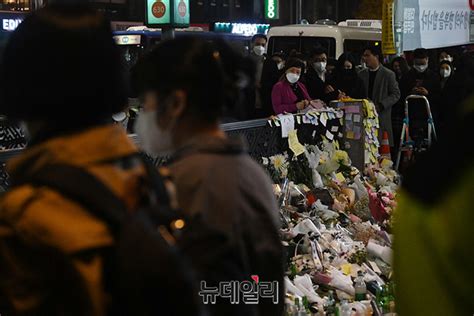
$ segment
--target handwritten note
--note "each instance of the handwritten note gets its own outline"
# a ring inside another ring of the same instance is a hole
[[[298,156],[304,153],[305,151],[305,147],[299,142],[297,134],[297,130],[293,130],[289,132],[288,137],[289,147],[293,152],[296,155],[294,156]]]
[[[288,114],[286,115],[279,115],[279,117],[281,125],[282,134],[282,138],[287,138],[289,134],[289,132],[295,129],[295,122],[294,117],[292,114]]]
[[[327,124],[328,117],[327,117],[326,113],[322,113],[320,117],[320,121],[323,126],[326,126]]]

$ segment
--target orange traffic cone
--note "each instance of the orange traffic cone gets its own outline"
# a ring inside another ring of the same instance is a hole
[[[388,132],[386,131],[383,132],[383,137],[379,151],[382,157],[387,158],[391,160],[391,153],[388,136]]]

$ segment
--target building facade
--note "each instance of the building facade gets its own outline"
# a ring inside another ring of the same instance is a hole
[[[207,24],[211,25],[215,22],[263,23],[269,23],[273,25],[281,25],[297,23],[297,4],[301,2],[301,18],[313,23],[320,19],[330,19],[336,21],[340,21],[353,18],[362,0],[274,0],[279,9],[279,19],[271,20],[265,19],[264,0],[190,0],[191,24]],[[146,0],[88,0],[98,10],[104,11],[111,20],[120,21],[135,21],[140,22],[144,21]],[[0,10],[7,11],[28,11],[36,9],[52,1],[65,1],[63,0],[0,0]]]

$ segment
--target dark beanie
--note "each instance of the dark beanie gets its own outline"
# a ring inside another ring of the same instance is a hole
[[[103,119],[121,110],[126,106],[127,94],[123,71],[121,69],[119,52],[113,40],[110,24],[101,14],[85,6],[72,4],[54,4],[35,12],[28,16],[12,35],[5,50],[0,72],[0,113],[14,119],[29,120],[68,121],[72,124]]]

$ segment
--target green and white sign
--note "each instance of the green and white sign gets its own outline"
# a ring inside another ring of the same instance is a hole
[[[185,27],[189,26],[190,22],[190,11],[189,0],[174,0],[174,16],[173,25],[181,27]]]
[[[170,0],[147,0],[147,5],[146,24],[151,26],[152,25],[165,25],[171,23],[171,13]]]
[[[265,18],[271,20],[275,19],[279,19],[279,0],[266,0],[264,1],[265,9]]]
[[[189,26],[190,20],[190,11],[189,0],[147,0],[146,25],[149,26],[160,26],[167,25],[174,26],[185,27]]]

